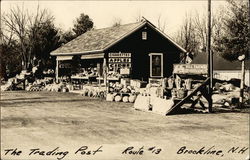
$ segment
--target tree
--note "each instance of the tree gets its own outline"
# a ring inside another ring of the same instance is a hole
[[[248,3],[249,2],[241,0],[239,1],[228,0],[229,8],[228,12],[226,12],[226,16],[223,22],[224,28],[224,32],[221,38],[217,40],[217,44],[221,44],[216,46],[216,50],[221,53],[222,57],[223,57],[228,60],[233,61],[237,60],[238,56],[245,55],[247,60],[248,58],[249,60],[249,41],[250,33],[248,27],[248,12],[249,8]]]
[[[46,9],[40,10],[39,6],[37,6],[36,14],[31,14],[26,10],[22,7],[17,6],[11,9],[9,13],[4,14],[2,20],[2,24],[4,29],[2,33],[8,39],[7,37],[11,38],[14,43],[15,41],[15,52],[21,61],[23,69],[28,69],[31,67],[32,63],[34,57],[37,57],[45,63],[49,62],[49,53],[60,45],[58,43],[59,38],[57,29],[54,26],[53,22],[54,18],[50,15]],[[6,57],[10,56],[11,52],[3,49],[3,53]]]
[[[13,37],[17,39],[19,44],[20,44],[19,49],[21,55],[22,55],[21,57],[24,69],[28,68],[29,56],[27,53],[28,47],[27,39],[28,31],[27,27],[28,25],[28,18],[26,13],[24,10],[17,6],[16,8],[11,8],[10,13],[3,15],[2,19],[3,23],[2,24],[6,26],[5,31],[10,32],[4,35],[7,35],[11,33],[13,36]]]
[[[93,24],[94,24],[92,20],[89,16],[84,14],[85,13],[82,13],[79,18],[78,17],[74,23],[73,31],[75,32],[76,36],[78,36],[92,29],[93,28]]]
[[[18,52],[17,48],[19,48],[17,41],[16,42],[13,38],[13,34],[11,32],[9,36],[4,35],[2,31],[0,31],[1,35],[1,48],[0,52],[1,58],[0,73],[0,77],[6,80],[9,77],[13,76],[21,70],[21,63],[20,59],[21,59],[20,55]]]
[[[158,23],[158,27],[163,33],[165,31],[166,27],[166,20],[163,21],[161,15],[161,13],[158,17],[157,21]]]
[[[140,11],[137,11],[136,15],[134,16],[135,22],[140,22],[142,20],[142,16]]]
[[[196,30],[194,22],[194,20],[190,14],[186,14],[186,16],[180,28],[175,36],[175,41],[183,47],[189,54],[193,54],[197,53],[199,49],[199,45],[200,43],[198,39],[197,33],[195,32]],[[186,55],[181,55],[181,60],[184,62],[186,58]]]
[[[122,23],[122,22],[121,18],[114,18],[112,22],[112,27],[120,26]]]
[[[207,15],[205,14],[200,14],[196,11],[192,16],[189,12],[184,19],[182,24],[175,36],[175,39],[177,42],[179,44],[188,51],[189,55],[191,52],[193,56],[195,56],[201,52],[205,52],[206,51],[207,41]],[[219,40],[222,36],[224,32],[223,28],[223,24],[222,22],[225,17],[224,13],[225,11],[225,7],[224,9],[221,5],[220,8],[212,13],[212,24],[211,28],[212,28],[211,38],[212,52],[216,54],[215,49],[221,42],[218,43],[218,38]],[[185,55],[183,55],[183,58],[185,58]]]
[[[222,6],[221,5],[218,9],[213,12],[212,11],[211,33],[211,46],[212,46],[211,50],[215,53],[215,49],[217,45],[220,45],[217,40],[220,39],[224,31],[223,28],[223,24],[222,22],[225,17],[225,13],[226,9]],[[199,50],[197,53],[199,54],[198,52],[206,52],[207,42],[207,30],[208,32],[207,23],[207,14],[199,14],[196,10],[196,12],[192,20],[193,20],[193,22],[195,30],[194,30],[197,40],[199,43]]]
[[[43,21],[42,23],[39,21],[31,26],[30,28],[30,32],[29,37],[31,47],[30,50],[32,57],[35,57],[42,62],[42,65],[50,67],[53,67],[50,65],[54,64],[51,62],[50,56],[50,52],[54,50],[60,46],[60,37],[58,29],[54,26],[53,22],[53,18],[46,18],[46,21]]]
[[[60,42],[62,45],[70,41],[75,38],[76,38],[75,34],[70,30],[69,31],[63,32],[60,33],[61,37],[60,38]]]
[[[207,18],[205,14],[203,14],[201,15],[196,12],[196,13],[193,19],[194,23],[193,21],[195,27],[195,31],[194,31],[197,36],[199,43],[199,47],[203,53],[204,52],[206,51],[207,41]]]
[[[224,32],[222,36],[218,39],[217,40],[217,44],[218,44],[215,49],[220,53],[222,57],[230,61],[236,61],[237,59],[241,61],[242,65],[241,79],[240,90],[240,97],[239,101],[241,106],[243,103],[244,88],[245,70],[245,60],[249,60],[250,42],[250,35],[249,28],[250,30],[249,19],[249,13],[250,13],[249,9],[249,5],[250,1],[246,1],[242,0],[238,1],[228,0],[229,9],[226,13],[226,17],[223,21],[223,27]]]
[[[225,18],[225,13],[226,9],[221,7],[220,6],[220,11],[215,15],[213,15],[213,19],[212,24],[213,27],[211,41],[212,39],[212,48],[213,52],[218,53],[217,47],[218,48],[220,48],[221,44],[222,45],[220,41],[221,40],[223,35],[225,31],[224,30],[224,26],[223,21]]]

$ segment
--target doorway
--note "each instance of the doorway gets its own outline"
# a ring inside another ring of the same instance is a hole
[[[161,53],[151,53],[149,54],[150,58],[150,77],[155,78],[162,78],[163,76],[163,54]]]

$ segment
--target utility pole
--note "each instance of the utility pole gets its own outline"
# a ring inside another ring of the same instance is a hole
[[[208,0],[208,14],[207,31],[208,32],[207,39],[207,45],[206,49],[208,60],[208,76],[210,79],[208,87],[209,102],[208,107],[209,112],[212,112],[212,108],[213,102],[212,97],[213,77],[213,56],[211,50],[211,0]]]

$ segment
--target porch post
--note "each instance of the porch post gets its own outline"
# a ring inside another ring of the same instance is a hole
[[[107,85],[107,64],[106,59],[104,56],[103,63],[103,74],[105,87],[107,90],[108,92]]]

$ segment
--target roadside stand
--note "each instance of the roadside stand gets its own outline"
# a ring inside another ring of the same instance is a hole
[[[106,99],[108,101],[130,103],[134,103],[134,108],[140,110],[152,112],[164,115],[169,115],[189,110],[201,112],[207,112],[208,108],[206,104],[211,105],[211,94],[208,93],[208,87],[210,80],[207,74],[208,68],[208,64],[181,64],[180,54],[186,54],[186,50],[181,47],[146,19],[144,19],[140,22],[107,28],[89,31],[67,43],[52,52],[51,55],[56,57],[56,69],[43,71],[43,79],[37,79],[30,83],[26,77],[29,77],[28,73],[23,73],[8,83],[4,89],[8,90],[15,84],[22,82],[27,82],[24,88],[28,91],[37,91],[72,92],[79,93],[84,96]],[[221,90],[221,85],[214,86]],[[231,87],[228,84],[226,90]]]

